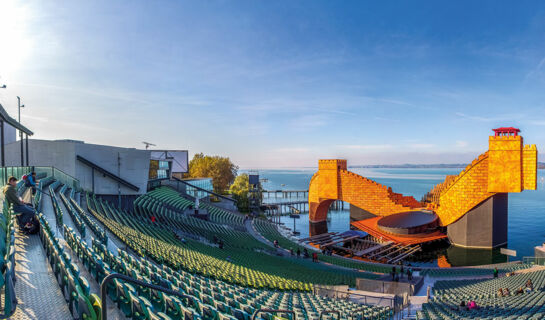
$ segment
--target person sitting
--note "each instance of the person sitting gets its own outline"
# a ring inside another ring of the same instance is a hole
[[[462,300],[459,307],[461,309],[465,309],[467,310],[466,302],[463,300]]]
[[[510,290],[507,288],[506,288],[502,291],[504,292],[504,296],[509,296],[510,294]]]
[[[35,212],[33,208],[22,201],[21,197],[18,197],[16,187],[17,183],[17,179],[11,175],[8,179],[8,184],[3,188],[4,197],[7,202],[8,206],[11,206],[13,210],[16,215],[17,221],[22,231],[27,231],[33,227],[33,221],[35,217]]]
[[[521,286],[515,293],[515,295],[523,294],[524,292],[523,288]]]
[[[478,306],[475,301],[473,301],[473,300],[469,302],[467,306],[468,311],[469,310],[478,309]]]
[[[533,284],[531,280],[532,279],[528,279],[526,283],[526,289],[525,287],[526,292],[530,292],[533,291]]]
[[[503,289],[501,288],[499,288],[498,291],[498,295],[499,297],[503,297],[504,295]]]

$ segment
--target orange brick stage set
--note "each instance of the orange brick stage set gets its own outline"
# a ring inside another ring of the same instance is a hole
[[[347,170],[347,160],[319,160],[319,169],[311,179],[309,187],[310,233],[314,235],[327,230],[326,219],[330,205],[337,199],[351,204],[351,225],[374,236],[405,244],[421,243],[447,237],[452,244],[465,247],[480,248],[492,248],[507,244],[507,210],[508,200],[507,193],[528,190],[536,190],[537,182],[537,150],[535,145],[524,145],[518,129],[509,127],[494,129],[495,135],[489,137],[489,150],[482,154],[463,170],[459,175],[447,176],[444,182],[437,185],[419,201],[412,197],[394,193],[392,189]],[[440,231],[446,229],[446,234]]]

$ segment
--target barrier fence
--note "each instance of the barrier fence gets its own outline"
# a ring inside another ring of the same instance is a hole
[[[38,179],[50,176],[71,188],[78,190],[80,189],[80,184],[79,180],[72,176],[54,167],[48,166],[10,166],[8,167],[0,167],[0,177],[3,186],[7,183],[7,179],[11,176],[15,176],[19,181],[22,177],[22,176],[31,172],[35,171]]]

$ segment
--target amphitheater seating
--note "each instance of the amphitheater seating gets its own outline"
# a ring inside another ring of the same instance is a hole
[[[146,209],[150,211],[157,211],[152,209],[162,207],[176,211],[180,213],[191,206],[191,208],[195,206],[194,202],[185,198],[178,192],[168,187],[161,187],[156,189],[155,189],[140,197],[135,202],[135,207],[138,207]],[[207,210],[212,221],[221,224],[226,224],[236,226],[240,226],[244,224],[244,216],[240,214],[228,211],[203,202],[201,202],[200,207]]]
[[[260,288],[274,288],[290,290],[311,290],[311,283],[332,284],[355,284],[355,277],[377,278],[379,275],[348,270],[340,271],[325,265],[316,264],[304,259],[293,259],[278,257],[257,251],[238,248],[231,248],[225,250],[190,239],[184,239],[183,243],[171,232],[165,232],[165,229],[150,225],[149,220],[145,223],[139,221],[101,201],[89,197],[90,211],[115,234],[135,250],[143,255],[148,256],[160,263],[166,263],[174,267],[181,267],[191,272],[198,272],[213,277],[217,277],[236,284]],[[99,213],[95,208],[104,209]]]
[[[73,207],[71,201],[70,201],[66,198],[65,194],[67,190],[67,186],[63,185],[60,190],[59,193],[61,199],[71,218],[78,230],[82,237],[85,237],[86,233],[85,223],[83,221],[78,212]],[[58,209],[62,211],[60,208]]]
[[[63,224],[63,236],[72,253],[65,251],[44,216],[40,214],[40,238],[52,269],[65,296],[74,319],[100,319],[100,297],[90,292],[90,286],[73,259],[78,259],[99,284],[108,274],[115,272],[181,292],[189,298],[182,299],[117,280],[108,289],[108,295],[127,317],[133,319],[228,319],[249,320],[254,312],[261,308],[293,310],[299,319],[319,319],[322,311],[337,310],[341,319],[390,319],[393,315],[391,308],[366,306],[348,301],[317,296],[309,292],[313,283],[329,284],[352,283],[356,277],[374,277],[368,273],[334,269],[302,259],[276,257],[263,252],[271,249],[269,245],[258,243],[252,236],[233,227],[244,223],[243,217],[221,209],[213,214],[211,222],[180,214],[185,199],[176,202],[166,196],[170,191],[161,192],[157,197],[140,197],[135,212],[122,211],[110,203],[85,194],[88,211],[84,210],[75,199],[76,190],[68,188],[50,178],[40,180],[40,189],[48,185],[57,222],[63,223],[63,212],[57,200],[61,199],[69,215],[64,217],[74,222],[75,230]],[[545,319],[545,271],[527,272],[495,279],[445,280],[436,281],[433,288],[434,297],[417,312],[417,319]],[[7,310],[15,308],[14,273],[14,216],[4,202],[3,214],[0,220],[0,248],[2,252],[0,288],[4,289],[3,304]],[[254,220],[253,227],[269,241],[278,240],[282,248],[304,248],[283,236],[274,225],[265,220]],[[492,268],[425,269],[420,273],[432,277],[447,277],[492,275]],[[388,267],[319,254],[320,260],[349,268],[384,273],[389,271]],[[101,224],[138,255],[133,255],[120,248],[116,255],[107,248],[108,237]],[[499,267],[500,274],[530,267],[523,264],[506,264]],[[515,294],[517,288],[523,287],[528,279],[532,279],[534,289],[531,293]],[[477,302],[478,310],[459,309],[460,300]],[[281,314],[276,317],[266,313],[257,318],[262,320],[291,319],[290,314]],[[215,236],[224,239],[227,247],[222,250],[208,243]],[[196,235],[203,241],[181,239],[174,231]],[[40,211],[42,193],[39,189],[33,203]],[[498,288],[510,288],[510,296],[500,297],[497,293]],[[157,224],[150,223],[151,214],[157,217]],[[222,226],[219,221],[227,221],[228,226]],[[89,242],[84,239],[93,235],[93,239]]]
[[[536,271],[534,272],[527,272],[508,277],[503,277],[485,280],[449,280],[436,282],[433,290],[435,295],[432,301],[423,305],[422,311],[418,313],[418,319],[461,319],[470,318],[493,319],[543,319],[545,315],[545,275],[545,271]],[[476,310],[468,310],[459,307],[461,301],[475,301],[480,308]],[[534,290],[528,293],[516,294],[517,288],[525,288],[525,283],[530,278],[534,286]],[[497,290],[501,288],[508,288],[511,293],[507,296],[500,296]]]
[[[227,247],[266,250],[272,251],[272,247],[255,240],[253,236],[246,232],[239,231],[228,225],[221,224],[202,220],[180,212],[169,209],[167,207],[158,205],[151,200],[140,197],[135,202],[135,214],[133,216],[138,219],[143,219],[150,222],[151,216],[155,216],[158,224],[176,233],[181,232],[185,235],[193,235],[205,239],[211,243],[216,239],[222,239]]]
[[[184,300],[144,288],[117,281],[109,289],[109,296],[127,316],[136,319],[249,319],[254,311],[261,307],[293,309],[301,319],[317,318],[322,310],[339,310],[345,319],[352,313],[357,313],[367,319],[385,319],[391,317],[392,311],[387,307],[372,307],[349,302],[319,297],[306,293],[268,291],[246,288],[181,270],[177,271],[165,265],[160,268],[149,260],[135,258],[119,248],[117,257],[97,238],[92,241],[92,249],[71,229],[64,225],[64,236],[67,243],[83,264],[99,282],[110,272],[118,272],[137,279],[164,286],[174,290],[179,290],[193,298]],[[89,200],[94,209],[106,210],[112,219],[124,221],[121,213],[108,204],[94,199]],[[265,314],[263,319],[273,319]]]
[[[252,314],[260,308],[269,308],[294,310],[300,319],[318,318],[320,312],[326,310],[339,310],[343,318],[347,318],[352,313],[361,310],[366,319],[385,319],[391,316],[391,309],[383,307],[372,307],[349,302],[318,297],[308,293],[279,292],[244,288],[221,281],[182,271],[177,271],[167,266],[160,268],[148,260],[135,258],[120,249],[117,257],[112,254],[104,245],[94,241],[93,250],[100,253],[106,263],[117,266],[118,272],[159,285],[165,286],[172,290],[178,290],[193,297],[184,301],[174,297],[137,287],[138,294],[146,297],[149,302],[148,307],[156,312],[162,312],[174,319],[182,319],[181,313],[190,314],[192,318],[199,317],[210,319],[232,318],[241,320],[250,318]]]

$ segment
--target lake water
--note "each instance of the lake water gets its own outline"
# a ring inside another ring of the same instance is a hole
[[[534,255],[534,247],[545,242],[545,190],[544,186],[545,170],[538,170],[538,190],[509,194],[509,209],[508,248],[518,251],[516,259]],[[401,168],[385,169],[349,168],[349,170],[388,186],[392,187],[393,191],[413,196],[418,200],[436,184],[442,182],[446,175],[458,174],[463,168],[435,169],[409,169]],[[452,246],[448,248],[435,248],[433,253],[419,257],[421,265],[437,265],[437,257],[445,256],[450,264],[454,266],[483,264],[506,261],[506,257],[500,254],[498,250],[486,250],[464,249]],[[290,169],[288,170],[259,170],[260,178],[269,180],[262,183],[264,190],[307,190],[310,179],[317,169]],[[339,210],[329,212],[328,230],[340,232],[349,230],[349,210]],[[295,229],[301,233],[300,237],[308,236],[309,227],[308,214],[302,214],[300,219],[295,219]],[[285,215],[281,220],[287,226],[293,229],[294,220]]]

